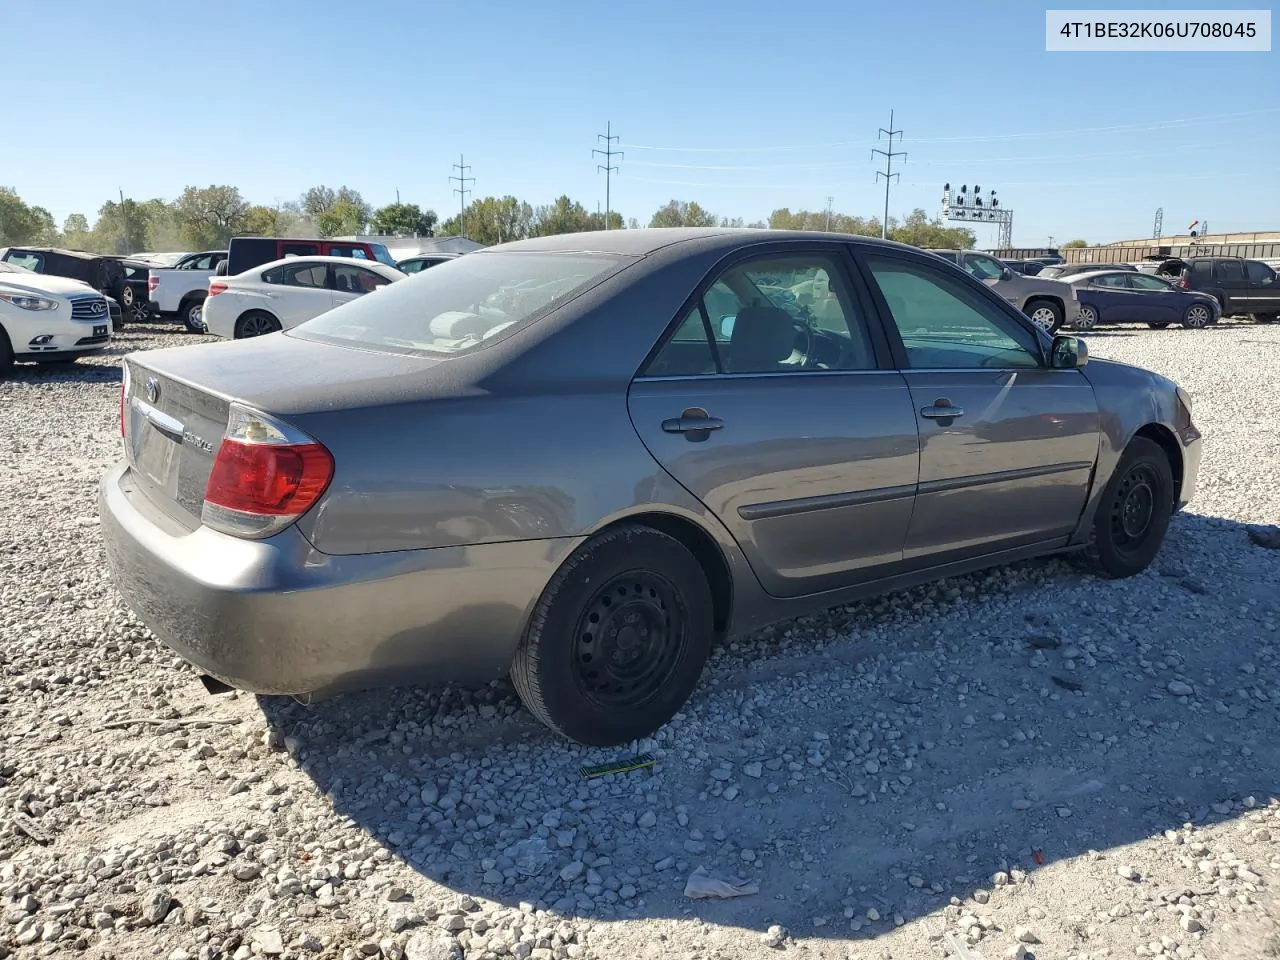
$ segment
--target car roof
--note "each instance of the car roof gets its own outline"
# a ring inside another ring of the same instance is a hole
[[[307,263],[321,265],[325,264],[354,265],[371,269],[375,272],[388,277],[401,277],[405,276],[402,272],[395,268],[374,260],[366,260],[349,257],[339,257],[315,255],[289,256],[250,268],[243,272],[261,271],[287,264]]]
[[[1098,276],[1111,274],[1118,275],[1127,275],[1134,272],[1126,270],[1110,268],[1100,268],[1096,270],[1083,271],[1073,274],[1063,282],[1073,283],[1092,278]]]
[[[811,231],[775,230],[764,228],[679,228],[646,228],[580,232],[525,239],[477,250],[467,256],[514,252],[600,253],[642,257],[681,243],[695,243],[702,249],[719,249],[730,250],[751,243],[816,240],[850,242],[893,249],[920,249],[894,242],[856,235]]]
[[[14,251],[22,251],[36,253],[54,254],[86,260],[113,259],[105,255],[54,247],[20,246],[13,246],[8,249]]]

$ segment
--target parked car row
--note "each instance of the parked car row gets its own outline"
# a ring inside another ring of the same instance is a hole
[[[960,267],[967,273],[985,283],[1029,316],[1035,324],[1051,334],[1066,324],[1074,323],[1079,312],[1074,290],[1070,285],[1054,280],[1046,280],[1020,273],[990,255],[976,251],[931,249],[930,252]]]

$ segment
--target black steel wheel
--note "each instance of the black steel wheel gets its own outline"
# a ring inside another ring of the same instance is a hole
[[[1110,578],[1122,578],[1138,574],[1152,562],[1162,546],[1175,506],[1175,491],[1172,467],[1164,449],[1154,441],[1143,437],[1135,437],[1127,447],[1104,490],[1097,508],[1090,543],[1079,557],[1096,572]]]
[[[706,575],[692,553],[675,538],[647,527],[624,525],[591,540],[566,561],[544,591],[521,640],[512,667],[512,679],[524,704],[540,721],[567,738],[587,745],[616,746],[650,735],[672,718],[691,694],[707,658],[714,629],[713,602]]]

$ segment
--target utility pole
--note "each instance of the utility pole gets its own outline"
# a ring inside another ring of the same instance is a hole
[[[598,140],[605,143],[605,149],[594,148],[592,152],[593,156],[603,156],[605,162],[597,165],[597,172],[603,170],[606,174],[606,203],[604,228],[609,230],[609,222],[611,215],[611,174],[618,171],[618,167],[612,165],[614,156],[620,159],[624,156],[623,151],[613,150],[613,144],[619,141],[619,136],[611,134],[611,122],[607,122],[607,134],[598,135]]]
[[[465,233],[465,220],[466,198],[471,191],[466,185],[470,182],[474,182],[475,178],[466,176],[471,167],[465,164],[465,158],[460,153],[460,162],[451,166],[459,171],[458,175],[449,177],[450,182],[457,181],[460,185],[452,191],[460,195],[460,213],[459,222]]]
[[[120,203],[121,215],[124,231],[121,240],[121,248],[119,252],[124,253],[130,253],[135,252],[128,249],[129,224],[128,213],[122,188],[118,188]]]
[[[903,131],[894,129],[894,114],[891,109],[890,129],[880,128],[878,138],[887,137],[888,143],[888,150],[873,148],[872,153],[885,156],[886,167],[884,171],[876,171],[877,182],[882,175],[885,179],[885,196],[884,219],[882,223],[882,239],[887,239],[887,228],[889,216],[889,206],[890,184],[899,174],[892,172],[892,162],[894,157],[899,156],[905,158],[907,153],[893,150],[894,136],[901,138]]]
[[[826,196],[827,201],[825,229],[828,233],[830,231],[831,223],[832,208],[833,196]]]
[[[396,188],[396,204],[399,205],[401,201],[400,192],[398,188]]]

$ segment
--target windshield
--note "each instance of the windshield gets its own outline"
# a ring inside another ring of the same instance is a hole
[[[397,265],[395,260],[390,254],[387,247],[380,243],[371,243],[369,246],[373,253],[376,260],[385,265],[395,268]]]
[[[594,285],[628,262],[628,258],[581,254],[510,253],[478,254],[454,259],[327,312],[291,330],[305,338],[344,342],[391,351],[454,355],[479,349],[501,340]]]
[[[23,274],[33,272],[27,268],[15,263],[4,262],[0,262],[0,272],[7,273],[16,273]]]

